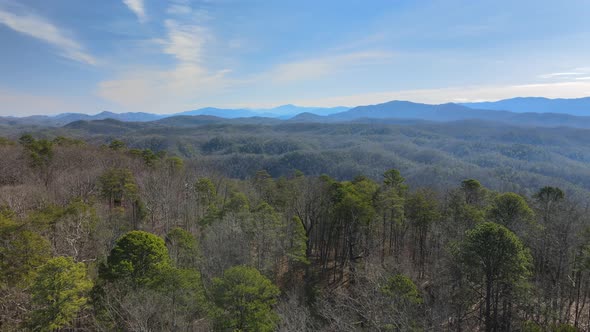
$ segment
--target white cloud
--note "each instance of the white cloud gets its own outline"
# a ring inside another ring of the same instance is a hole
[[[304,106],[312,106],[325,107],[343,105],[354,106],[381,103],[393,100],[405,100],[417,102],[436,104],[445,103],[453,101],[458,102],[492,101],[516,97],[539,96],[550,98],[577,98],[590,96],[590,82],[574,81],[576,82],[565,82],[541,84],[530,84],[499,86],[483,86],[455,87],[435,89],[402,90],[360,94],[311,99],[299,99],[287,101],[281,101],[281,103],[291,103]]]
[[[107,107],[107,105],[96,102],[90,103],[86,100],[81,100],[84,98],[74,97],[52,96],[27,93],[4,88],[0,88],[0,116],[23,116],[43,114],[44,115],[56,114],[68,112],[77,113],[97,113],[101,107]]]
[[[207,39],[209,38],[207,30],[203,27],[196,25],[182,24],[174,20],[166,20],[165,25],[168,33],[168,37],[166,40],[160,41],[164,46],[164,53],[174,56],[178,61],[182,62],[197,63],[201,61],[203,50],[203,46]]]
[[[581,75],[585,74],[582,72],[558,72],[556,73],[551,73],[547,74],[539,75],[539,78],[545,78],[543,79],[554,78],[567,77]]]
[[[147,20],[147,16],[145,10],[144,1],[142,0],[123,0],[123,3],[138,17],[139,21],[143,23]]]
[[[172,113],[192,108],[203,98],[220,93],[227,85],[226,75],[227,71],[223,70],[211,73],[194,64],[182,64],[170,70],[139,70],[132,72],[128,72],[116,79],[99,83],[98,95],[121,106],[126,110],[145,111],[160,113]]]
[[[167,12],[168,14],[175,15],[187,15],[192,13],[192,8],[189,6],[181,4],[173,4],[168,7]]]
[[[153,69],[137,68],[124,73],[118,78],[102,82],[98,86],[98,95],[123,107],[127,110],[136,110],[169,113],[185,110],[191,108],[203,98],[220,93],[230,82],[227,78],[228,70],[211,71],[205,66],[203,57],[205,44],[212,39],[207,29],[199,25],[182,23],[176,20],[166,20],[167,37],[156,41],[162,48],[162,52],[171,56],[176,60],[176,64],[170,68],[159,68]]]
[[[97,65],[97,60],[92,56],[84,51],[83,47],[75,40],[67,36],[67,34],[43,18],[29,14],[21,15],[17,15],[4,11],[0,9],[0,23],[15,31],[43,41],[61,50],[61,56],[83,63],[93,65]]]
[[[571,78],[578,79],[575,77],[582,75],[586,75],[590,74],[590,67],[578,67],[564,72],[558,72],[539,75],[538,78],[547,79],[573,79]]]
[[[393,56],[389,53],[373,51],[352,53],[308,59],[301,61],[280,64],[260,74],[240,79],[229,78],[230,69],[214,70],[207,69],[204,55],[206,43],[213,39],[205,27],[194,25],[186,25],[173,20],[168,20],[165,25],[168,31],[167,38],[157,41],[162,47],[163,52],[172,56],[177,60],[176,67],[169,69],[140,69],[128,72],[116,79],[99,83],[98,95],[123,106],[128,110],[153,111],[163,113],[170,113],[207,105],[207,100],[214,100],[216,104],[231,105],[235,100],[219,103],[219,98],[223,93],[254,89],[265,89],[268,83],[279,84],[321,78],[352,67],[386,62]]]
[[[266,74],[272,80],[278,82],[283,82],[307,80],[320,78],[334,73],[335,72],[356,66],[368,65],[378,63],[383,64],[383,62],[392,58],[392,54],[387,52],[373,51],[369,51],[327,56],[280,64]]]

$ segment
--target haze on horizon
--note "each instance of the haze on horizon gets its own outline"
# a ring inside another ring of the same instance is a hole
[[[86,2],[71,0],[39,1],[0,0],[0,115],[54,114],[67,112],[96,113],[100,111],[129,112],[175,113],[207,106],[265,108],[286,104],[323,107],[373,104],[398,99],[429,103],[480,101],[525,96],[564,98],[590,96],[590,1],[576,0],[560,3],[552,1],[373,1],[369,4],[361,1],[260,1],[114,0]]]

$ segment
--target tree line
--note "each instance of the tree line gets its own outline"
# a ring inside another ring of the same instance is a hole
[[[97,147],[72,138],[38,139],[26,134],[17,141],[0,139],[0,330],[201,331],[581,331],[590,329],[590,227],[586,201],[568,197],[560,188],[546,185],[530,196],[490,190],[474,179],[464,180],[451,189],[411,188],[397,169],[387,170],[379,181],[360,175],[341,182],[327,175],[307,176],[300,171],[275,179],[262,169],[247,179],[230,179],[197,159],[186,160],[160,152],[127,148],[121,140]]]

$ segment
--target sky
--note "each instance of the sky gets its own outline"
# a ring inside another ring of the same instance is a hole
[[[201,0],[0,0],[0,115],[52,114],[74,112],[94,114],[102,111],[127,112],[175,113],[205,107],[236,107],[267,108],[287,104],[322,107],[367,105],[393,100],[435,103],[495,100],[520,96],[542,96],[552,98],[590,97],[590,1],[586,0],[493,0],[431,0],[321,0]]]

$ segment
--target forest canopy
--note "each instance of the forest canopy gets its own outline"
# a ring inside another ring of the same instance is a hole
[[[0,184],[0,330],[125,330],[356,331],[360,330],[423,331],[430,330],[469,331],[542,331],[587,330],[590,326],[590,228],[586,201],[572,197],[559,187],[547,185],[537,188],[533,194],[492,190],[477,179],[467,177],[446,189],[408,184],[403,172],[391,167],[377,179],[360,174],[346,180],[294,171],[278,178],[261,168],[244,179],[228,177],[205,161],[184,159],[162,151],[133,148],[123,140],[114,140],[103,146],[67,137],[45,139],[27,135],[16,141],[3,140]]]

